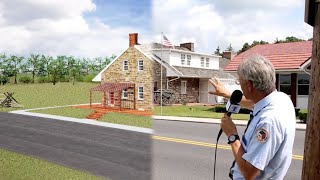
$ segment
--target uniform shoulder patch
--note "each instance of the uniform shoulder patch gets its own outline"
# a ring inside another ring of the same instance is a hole
[[[269,134],[267,130],[262,128],[261,128],[257,130],[256,133],[256,137],[257,141],[261,143],[265,143],[268,139],[269,138]]]

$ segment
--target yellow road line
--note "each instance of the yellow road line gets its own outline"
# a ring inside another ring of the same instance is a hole
[[[210,143],[201,142],[197,141],[194,141],[182,139],[174,138],[159,136],[154,136],[151,138],[158,140],[173,142],[187,144],[195,145],[200,146],[206,147],[215,148],[216,144]],[[218,149],[222,149],[231,150],[231,147],[228,145],[219,145],[218,143]],[[297,160],[303,160],[303,156],[299,155],[292,155],[292,159]]]

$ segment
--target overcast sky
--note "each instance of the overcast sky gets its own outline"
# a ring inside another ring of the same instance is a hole
[[[294,36],[304,39],[312,38],[312,28],[304,22],[304,0],[271,0],[267,1],[255,0],[126,0],[0,0],[0,53],[14,54],[27,56],[31,53],[37,53],[55,56],[60,55],[72,55],[78,57],[92,57],[117,55],[128,47],[128,34],[132,32],[139,32],[139,43],[147,43],[153,41],[161,42],[160,33],[163,32],[176,45],[191,41],[195,43],[195,49],[200,52],[211,53],[219,46],[222,51],[231,43],[235,50],[240,49],[245,42],[250,43],[254,40],[262,40],[273,42],[276,38],[283,39],[288,36]]]
[[[262,40],[270,42],[274,42],[276,38],[283,39],[288,36],[295,36],[304,39],[308,39],[312,37],[312,27],[304,23],[304,12],[305,0],[213,0],[153,0],[153,15],[154,13],[153,24],[154,32],[158,33],[163,32],[174,44],[178,45],[182,42],[195,42],[195,50],[212,54],[219,45],[221,50],[225,50],[231,43],[235,50],[240,50],[245,42],[251,44],[253,40]]]
[[[40,53],[54,56],[59,55],[73,55],[79,57],[87,57],[110,56],[113,54],[118,54],[128,47],[128,34],[132,32],[137,32],[141,34],[140,42],[150,41],[151,37],[151,29],[150,17],[151,15],[150,0],[115,0],[113,1],[105,0],[10,0],[0,0],[0,53],[27,55],[31,53]]]

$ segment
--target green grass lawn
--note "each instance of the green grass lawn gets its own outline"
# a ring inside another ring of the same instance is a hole
[[[213,106],[164,106],[162,110],[162,115],[165,116],[171,116],[190,117],[208,118],[212,118],[221,119],[222,116],[223,118],[223,113],[219,113],[213,112]],[[243,120],[247,120],[249,119],[249,115],[247,114],[232,114],[232,118],[234,119]],[[160,115],[160,106],[156,106],[154,109],[153,113],[156,115]]]
[[[118,124],[122,124],[127,125],[140,127],[151,128],[151,117],[133,115],[129,114],[124,114],[111,112],[106,114],[98,120],[100,121]],[[56,108],[39,110],[31,111],[29,112],[35,112],[45,114],[49,114],[62,116],[80,118],[85,118],[90,114],[94,111],[93,110],[76,108],[68,107],[65,107],[61,108]]]
[[[23,108],[0,108],[0,111],[6,112],[15,110],[24,109],[55,106],[89,103],[90,99],[90,88],[100,84],[94,83],[90,83],[78,82],[74,85],[70,82],[66,83],[57,83],[55,86],[51,83],[46,83],[38,84],[40,83],[28,84],[8,84],[0,86],[0,94],[2,94],[5,92],[12,92],[16,93],[13,96],[19,103],[23,105]],[[101,102],[101,93],[97,92],[93,92],[93,102]],[[2,95],[0,98],[4,98],[4,95]]]
[[[81,118],[81,119],[85,118],[92,113],[93,113],[93,110],[89,109],[84,109],[68,107],[63,107],[59,108],[53,108],[49,109],[35,110],[29,112],[34,112],[43,114],[47,114],[63,116],[68,117]]]
[[[151,117],[134,115],[129,114],[111,113],[106,113],[99,121],[109,122],[112,123],[128,125],[133,126],[135,126],[147,128],[151,128]]]
[[[5,150],[0,149],[0,175],[1,179],[14,180],[32,179],[33,180],[42,180],[65,179],[89,180],[105,179],[104,178],[95,176],[88,173],[83,172],[62,166],[57,165],[49,162],[28,156]]]

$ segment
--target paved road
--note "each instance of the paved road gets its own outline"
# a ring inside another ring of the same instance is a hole
[[[0,148],[6,149],[20,153],[35,156],[55,163],[89,172],[99,176],[108,177],[114,180],[138,179],[141,180],[151,178],[151,139],[149,134],[135,132],[116,129],[96,126],[70,122],[58,121],[51,119],[5,113],[0,112]]]
[[[154,135],[155,133],[153,144],[153,180],[166,180],[170,179],[179,180],[211,180],[213,177],[213,168],[214,150],[213,146],[216,142],[217,133],[219,129],[219,124],[195,123],[157,120],[153,120]],[[219,140],[219,144],[224,145],[218,149],[217,160],[217,165],[216,180],[228,179],[228,173],[230,164],[233,160],[232,151],[228,148],[227,139],[223,134]],[[302,160],[305,132],[303,131],[297,131],[295,141],[293,154],[296,155],[292,162],[290,169],[285,179],[290,180],[301,179]],[[239,134],[242,134],[245,128],[243,125],[238,127]]]

